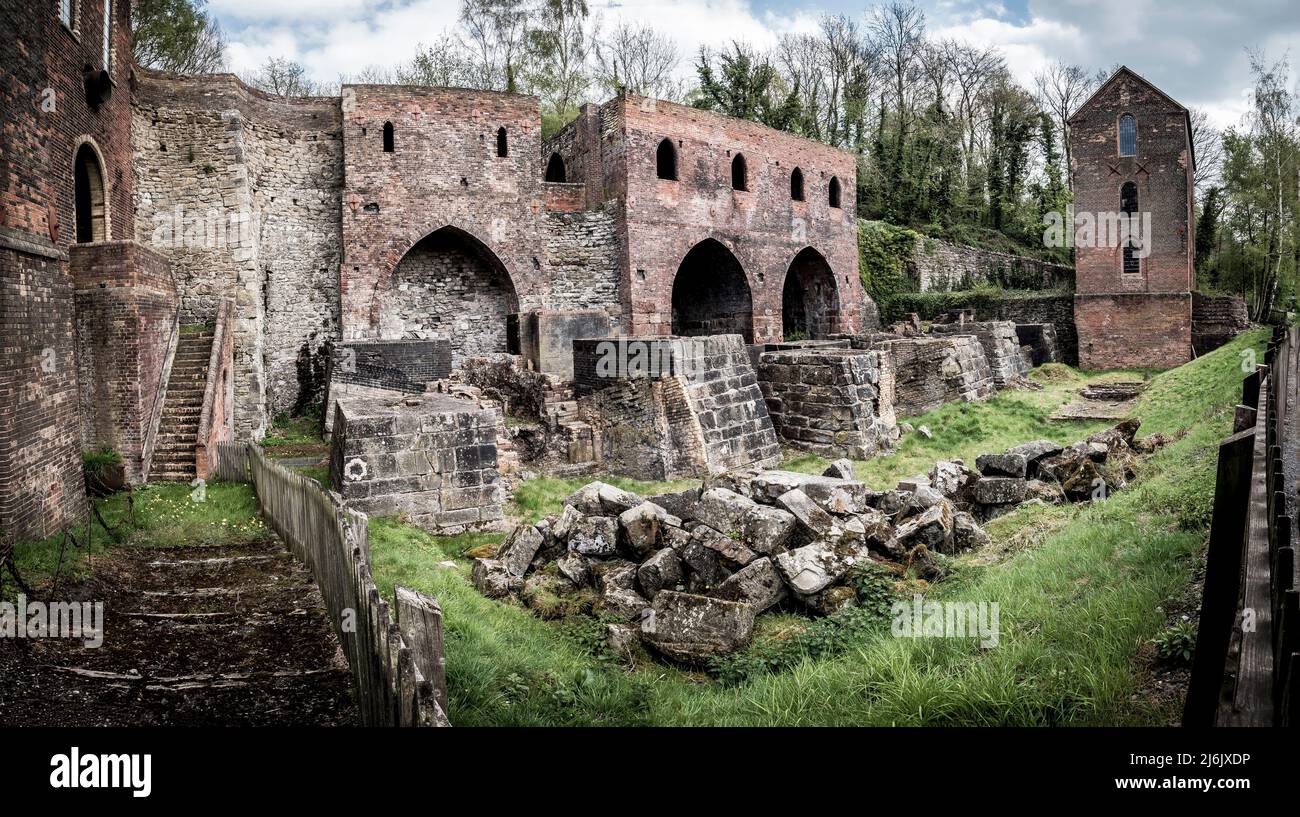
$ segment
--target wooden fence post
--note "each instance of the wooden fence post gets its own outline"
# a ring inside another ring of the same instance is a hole
[[[447,709],[445,671],[445,659],[443,651],[442,616],[440,606],[434,598],[399,585],[395,590],[398,624],[405,642],[411,651],[415,666],[433,686],[435,698],[444,711]]]
[[[1240,584],[1250,492],[1255,435],[1253,430],[1237,433],[1222,441],[1220,447],[1202,607],[1195,652],[1183,717],[1183,726],[1214,726],[1224,675],[1224,670],[1236,614]]]

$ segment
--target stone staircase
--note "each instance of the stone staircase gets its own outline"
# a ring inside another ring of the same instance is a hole
[[[150,481],[191,481],[196,473],[195,456],[198,428],[208,373],[214,329],[206,326],[202,331],[181,333],[171,371],[151,462]]]
[[[577,404],[571,385],[557,381],[550,385],[545,395],[545,415],[548,425],[567,442],[567,460],[569,465],[582,469],[590,468],[597,464],[595,449],[595,435],[591,425],[581,419],[578,411]]]

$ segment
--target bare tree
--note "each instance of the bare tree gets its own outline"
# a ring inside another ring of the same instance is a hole
[[[1191,135],[1195,160],[1195,189],[1198,199],[1207,188],[1220,183],[1223,158],[1223,149],[1222,132],[1212,126],[1204,109],[1190,108]]]
[[[951,40],[942,42],[942,48],[951,66],[956,98],[955,102],[957,117],[962,124],[965,137],[964,154],[966,174],[970,175],[976,151],[978,131],[983,122],[980,101],[992,84],[1006,72],[1005,60],[997,50],[992,48],[980,48]]]
[[[1099,84],[1082,67],[1057,60],[1034,76],[1039,103],[1052,114],[1064,147],[1067,187],[1072,191],[1072,152],[1068,121],[1070,116],[1093,92]]]
[[[531,10],[526,0],[461,0],[460,24],[468,39],[468,47],[472,53],[472,83],[474,87],[518,93],[525,75],[526,40],[529,32],[528,21]]]
[[[285,97],[294,97],[311,96],[321,94],[325,89],[308,75],[306,69],[302,64],[284,57],[269,58],[257,72],[245,78],[250,85],[273,95]]]
[[[910,90],[917,77],[920,57],[925,47],[925,16],[919,8],[909,3],[893,2],[888,5],[875,7],[869,22],[869,33],[880,54],[880,67],[892,90],[898,119],[898,150],[905,140],[911,113]]]
[[[543,0],[540,10],[540,24],[530,32],[530,44],[535,56],[530,82],[540,95],[545,106],[554,113],[565,115],[576,109],[590,83],[589,60],[592,48],[592,36],[588,26],[588,9],[586,0]]]
[[[614,94],[622,91],[674,101],[678,101],[684,96],[682,84],[675,75],[680,59],[676,44],[671,38],[650,28],[619,23],[608,35],[600,39],[595,49],[596,63],[596,79],[603,92]]]

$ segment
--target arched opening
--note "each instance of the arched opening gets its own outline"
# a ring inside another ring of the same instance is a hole
[[[107,240],[106,215],[107,207],[103,173],[97,154],[89,144],[82,144],[77,152],[74,163],[74,201],[76,242],[81,243]]]
[[[666,138],[660,141],[656,151],[656,171],[658,179],[677,180],[677,162],[676,151],[670,139]]]
[[[378,293],[380,337],[384,339],[420,339],[445,336],[451,340],[454,366],[459,366],[466,357],[507,351],[507,316],[518,312],[518,301],[512,281],[504,265],[489,248],[471,234],[448,225],[428,235],[412,246],[397,264],[386,291]]]
[[[674,280],[672,294],[672,334],[682,336],[696,336],[740,333],[748,344],[753,342],[752,296],[743,268],[730,250],[716,240],[707,239],[694,246],[681,261]]]
[[[731,171],[732,186],[733,190],[744,191],[748,190],[747,181],[747,170],[746,161],[743,154],[737,153],[732,160]]]
[[[1137,185],[1133,182],[1129,181],[1124,183],[1121,188],[1120,195],[1120,212],[1129,215],[1137,214],[1139,207],[1139,198]]]
[[[507,132],[505,127],[500,127],[497,132],[497,157],[508,157],[508,149]]]
[[[565,164],[561,156],[557,153],[553,153],[548,162],[545,173],[545,181],[550,182],[562,183],[566,182],[566,169]]]
[[[796,167],[791,173],[790,184],[790,191],[791,199],[795,201],[804,201],[805,197],[804,192],[804,180],[802,172],[800,168]]]
[[[839,299],[833,271],[823,255],[809,246],[798,253],[789,266],[784,280],[782,310],[783,338],[788,341],[823,339],[838,331],[839,313]]]
[[[394,152],[394,127],[391,121],[384,122],[382,138],[383,151],[390,153]]]
[[[1140,244],[1138,240],[1139,233],[1137,221],[1139,210],[1139,194],[1137,185],[1130,181],[1123,184],[1120,191],[1120,212],[1128,218],[1121,224],[1122,252],[1122,271],[1126,274],[1139,274],[1141,270]]]
[[[1120,117],[1119,124],[1119,156],[1136,156],[1137,129],[1135,118],[1129,114],[1125,114]]]
[[[829,206],[833,208],[841,208],[841,189],[838,177],[832,176],[829,184],[828,193],[828,198]]]

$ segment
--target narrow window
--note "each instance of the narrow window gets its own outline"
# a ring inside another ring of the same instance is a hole
[[[840,183],[837,177],[832,176],[829,185],[828,196],[829,206],[833,208],[841,208],[841,192]]]
[[[112,0],[104,0],[103,52],[103,69],[107,71],[111,69],[111,39],[112,17]]]
[[[792,172],[790,181],[791,199],[797,201],[803,201],[805,197],[804,194],[804,181],[802,172],[800,168],[796,167]]]
[[[74,0],[59,0],[59,13],[60,19],[64,25],[71,29],[73,28],[73,10]]]
[[[742,154],[737,153],[732,161],[731,168],[731,172],[732,186],[733,190],[747,191],[747,171],[746,162]]]
[[[671,141],[666,138],[659,143],[656,153],[656,159],[657,177],[661,179],[674,180],[678,179],[677,170],[676,151]]]
[[[1138,189],[1136,184],[1130,181],[1123,184],[1121,188],[1120,201],[1120,212],[1130,215],[1138,213]]]
[[[507,130],[503,127],[502,127],[498,129],[497,136],[497,157],[508,157]]]
[[[1120,156],[1136,156],[1137,131],[1135,118],[1129,114],[1124,114],[1119,120],[1119,134]]]
[[[566,182],[566,170],[564,162],[561,156],[557,153],[553,153],[548,162],[545,173],[545,181],[552,182],[562,183]]]
[[[1140,246],[1136,240],[1130,238],[1126,242],[1123,248],[1123,272],[1126,274],[1139,274],[1141,271],[1139,251],[1140,251]]]
[[[394,126],[390,120],[383,125],[382,141],[383,147],[383,151],[390,153],[394,152]]]

